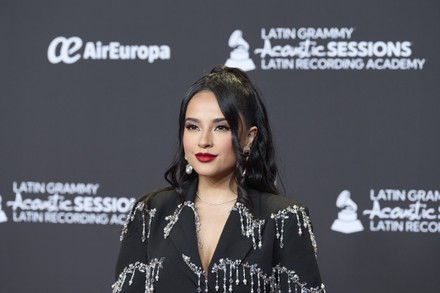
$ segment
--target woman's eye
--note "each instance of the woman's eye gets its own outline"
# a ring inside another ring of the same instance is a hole
[[[226,125],[218,125],[215,129],[215,130],[222,131],[229,131],[230,129],[230,127]]]
[[[192,124],[188,124],[184,127],[188,130],[197,130],[198,128],[196,125]]]

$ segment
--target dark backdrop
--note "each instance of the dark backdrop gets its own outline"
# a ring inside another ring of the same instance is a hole
[[[318,258],[328,292],[438,292],[438,274],[440,218],[439,151],[440,100],[439,43],[440,5],[434,1],[348,1],[344,0],[322,1],[64,1],[1,1],[0,6],[0,268],[0,292],[110,292],[119,244],[119,233],[128,202],[151,189],[166,185],[162,177],[176,147],[178,104],[190,84],[217,64],[224,64],[231,55],[237,64],[255,63],[255,69],[248,72],[265,96],[277,145],[279,163],[287,195],[303,202],[310,208],[319,247]],[[235,40],[238,47],[228,45],[231,34],[240,29],[242,37]],[[121,59],[120,47],[133,51],[133,59]],[[112,56],[103,57],[102,46],[113,46]],[[264,47],[266,37],[271,47],[264,56],[256,50]]]

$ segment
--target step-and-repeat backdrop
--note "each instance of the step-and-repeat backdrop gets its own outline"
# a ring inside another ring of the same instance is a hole
[[[0,292],[14,293],[35,292],[110,292],[119,245],[119,232],[131,202],[146,191],[166,185],[162,175],[170,162],[176,146],[178,106],[187,88],[192,82],[218,64],[239,67],[248,72],[265,96],[276,140],[278,159],[287,196],[300,200],[310,208],[319,247],[318,258],[322,275],[329,292],[345,293],[398,292],[439,292],[440,228],[440,34],[440,5],[435,1],[292,0],[288,1],[75,1],[1,1],[0,10]]]

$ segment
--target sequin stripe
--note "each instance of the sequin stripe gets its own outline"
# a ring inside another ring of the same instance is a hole
[[[166,239],[169,235],[173,227],[177,222],[179,219],[180,214],[184,207],[188,207],[192,209],[193,213],[194,213],[195,221],[196,232],[199,233],[200,229],[200,220],[198,215],[195,209],[194,203],[190,201],[187,201],[182,204],[179,204],[173,214],[165,217],[165,221],[169,221],[167,225],[165,226],[164,231],[164,239]]]
[[[237,211],[240,216],[241,231],[243,235],[251,239],[253,243],[253,249],[262,248],[262,228],[265,222],[265,220],[254,219],[253,215],[244,205],[240,203],[236,203],[232,209],[233,211]],[[198,215],[195,209],[194,203],[190,201],[187,201],[182,204],[179,204],[173,214],[166,217],[165,220],[168,222],[164,229],[164,238],[166,239],[169,235],[172,229],[179,219],[180,214],[184,207],[188,207],[192,209],[195,218],[195,222],[196,232],[199,233],[200,229],[200,220]],[[199,247],[202,244],[198,243]]]
[[[150,234],[151,224],[156,212],[156,209],[148,209],[144,202],[139,202],[135,205],[137,206],[132,205],[132,206],[124,224],[120,237],[120,241],[124,240],[124,235],[128,233],[128,227],[131,222],[133,222],[136,215],[139,211],[141,213],[142,221],[142,239],[141,237],[142,242],[145,242],[147,238],[149,238]],[[147,221],[146,216],[148,217],[148,227],[147,229],[146,219]]]
[[[137,262],[135,264],[131,264],[123,270],[120,274],[117,281],[112,285],[113,293],[117,293],[121,292],[124,284],[129,276],[128,286],[131,286],[136,272],[142,272],[145,276],[145,293],[150,293],[154,292],[154,283],[159,281],[159,272],[161,268],[162,270],[162,265],[164,258],[159,259],[155,258],[148,264]]]
[[[301,210],[304,222],[304,227],[308,229],[308,230],[313,248],[314,248],[315,256],[317,255],[317,244],[316,239],[313,232],[311,223],[310,218],[306,212],[305,208],[301,208]]]
[[[201,286],[201,276],[203,276],[205,281],[205,286],[204,284],[205,290],[203,291],[208,292],[209,288],[208,284],[208,280],[204,271],[201,267],[199,267],[193,263],[191,261],[190,257],[183,254],[182,255],[184,261],[187,265],[196,275],[198,280],[197,283],[197,292],[199,293],[202,291]]]
[[[287,280],[288,293],[293,293],[291,292],[300,293],[326,293],[325,285],[321,284],[320,286],[314,287],[307,287],[307,283],[300,281],[300,277],[292,270],[287,269],[286,267],[282,267],[278,265],[272,269],[272,273],[271,278],[276,286],[274,286],[275,290],[273,292],[281,293],[281,283],[282,279],[286,278]]]
[[[281,286],[282,282],[287,282],[288,293],[325,293],[325,286],[322,284],[316,287],[307,287],[307,283],[300,282],[300,278],[294,271],[278,265],[272,269],[271,275],[266,274],[255,264],[243,263],[239,260],[231,260],[226,258],[219,260],[219,263],[214,264],[211,271],[216,275],[215,291],[224,293],[233,292],[235,287],[241,283],[245,286],[249,286],[250,293],[281,293]],[[192,269],[194,273],[197,270]]]
[[[296,205],[293,205],[281,210],[276,213],[272,213],[271,217],[275,222],[276,234],[276,238],[280,240],[280,248],[283,248],[284,244],[283,239],[284,241],[285,224],[285,220],[289,219],[292,215],[296,217],[298,230],[298,234],[300,237],[303,233],[303,227],[307,229],[309,233],[313,248],[316,256],[317,250],[317,245],[315,237],[313,233],[310,219],[306,212],[306,210],[304,207],[300,207]],[[301,217],[302,219],[302,224],[301,221]]]
[[[257,247],[261,249],[262,247],[262,228],[265,222],[265,220],[254,219],[253,215],[246,206],[238,202],[237,202],[232,209],[234,211],[238,211],[240,218],[241,231],[243,235],[251,239],[253,243],[253,248],[256,249]],[[258,239],[258,245],[256,244]]]

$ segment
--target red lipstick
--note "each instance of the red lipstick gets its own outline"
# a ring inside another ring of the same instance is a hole
[[[213,160],[218,156],[216,155],[215,155],[208,153],[199,153],[195,154],[196,158],[201,162],[209,162]]]

